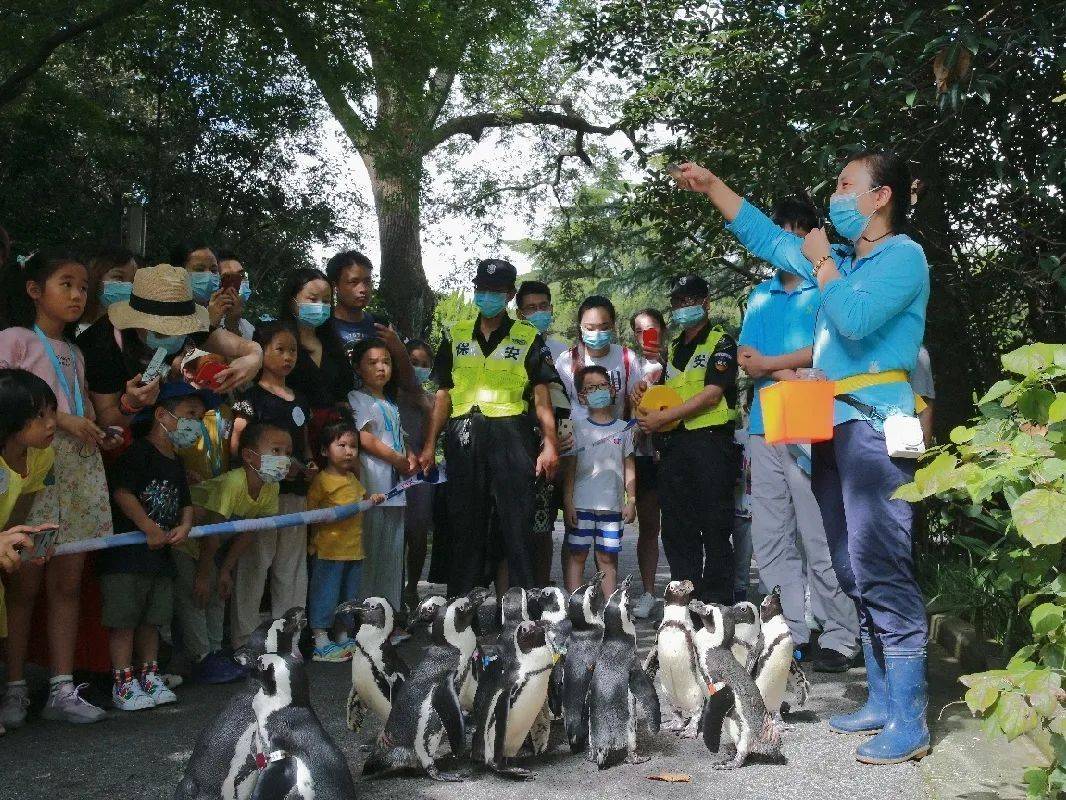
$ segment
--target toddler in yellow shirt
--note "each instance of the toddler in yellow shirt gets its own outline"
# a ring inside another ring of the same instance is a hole
[[[358,598],[364,553],[362,535],[362,513],[344,520],[311,525],[308,551],[311,556],[308,614],[314,640],[313,661],[341,662],[351,659],[351,642],[346,639],[336,643],[329,638],[336,608],[340,603]],[[307,510],[327,508],[357,503],[367,495],[356,474],[359,462],[359,433],[349,413],[338,411],[337,418],[324,425],[320,433],[321,453],[326,462],[325,468],[314,478],[307,495]],[[369,498],[376,503],[382,502],[386,496],[376,493]]]

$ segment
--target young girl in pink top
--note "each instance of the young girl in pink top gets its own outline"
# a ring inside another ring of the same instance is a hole
[[[58,401],[53,484],[36,494],[26,524],[53,522],[60,525],[57,544],[112,534],[110,506],[100,449],[118,445],[122,440],[97,426],[86,388],[84,358],[71,340],[74,327],[85,309],[88,278],[86,268],[74,258],[55,254],[38,253],[22,263],[13,259],[4,267],[4,330],[0,331],[0,366],[25,369],[41,378],[51,387]],[[84,554],[55,557],[44,565],[27,564],[9,580],[7,687],[0,709],[0,723],[12,729],[24,724],[29,703],[24,671],[33,609],[43,584],[48,605],[48,646],[52,673],[50,694],[43,717],[81,723],[102,720],[105,712],[82,699],[72,679]]]

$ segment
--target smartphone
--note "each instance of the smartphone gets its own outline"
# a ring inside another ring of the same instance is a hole
[[[21,561],[29,561],[40,558],[44,558],[53,547],[58,536],[58,525],[41,531],[32,535],[34,542],[32,549],[23,550],[20,555]]]
[[[568,418],[557,421],[557,434],[560,440],[569,436],[573,437],[574,431],[574,421]]]
[[[239,292],[243,279],[242,275],[238,272],[221,275],[220,283],[220,287],[222,290],[229,289]]]
[[[641,331],[641,341],[642,347],[646,350],[659,350],[659,332],[657,328],[648,328]]]
[[[168,354],[166,348],[159,347],[156,351],[148,365],[143,372],[140,383],[146,385],[156,378],[164,376],[169,370],[169,365],[166,361]]]

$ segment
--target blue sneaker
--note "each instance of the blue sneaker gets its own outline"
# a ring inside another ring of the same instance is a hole
[[[207,655],[198,665],[196,671],[196,681],[205,684],[225,684],[238,681],[245,677],[245,671],[231,658],[220,651]]]
[[[352,656],[350,651],[345,647],[334,642],[330,642],[323,647],[314,647],[312,659],[317,662],[338,663],[342,663],[350,660]]]

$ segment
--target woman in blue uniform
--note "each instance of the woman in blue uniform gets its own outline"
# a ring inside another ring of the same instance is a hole
[[[830,205],[830,222],[849,245],[831,245],[821,227],[802,238],[783,230],[708,170],[693,163],[681,166],[680,186],[706,194],[728,221],[727,227],[749,251],[777,267],[817,282],[823,294],[815,331],[814,365],[837,383],[833,440],[814,447],[812,484],[820,506],[835,567],[842,586],[857,603],[869,683],[868,702],[856,712],[831,718],[830,729],[846,733],[877,733],[858,748],[857,759],[867,763],[895,763],[924,756],[929,750],[925,673],[926,615],[911,553],[911,505],[891,497],[898,487],[912,480],[916,461],[889,457],[882,426],[887,416],[915,414],[914,397],[906,377],[916,364],[923,336],[929,289],[928,265],[922,248],[903,232],[910,203],[911,178],[905,161],[889,152],[869,151],[854,156],[841,172]]]

